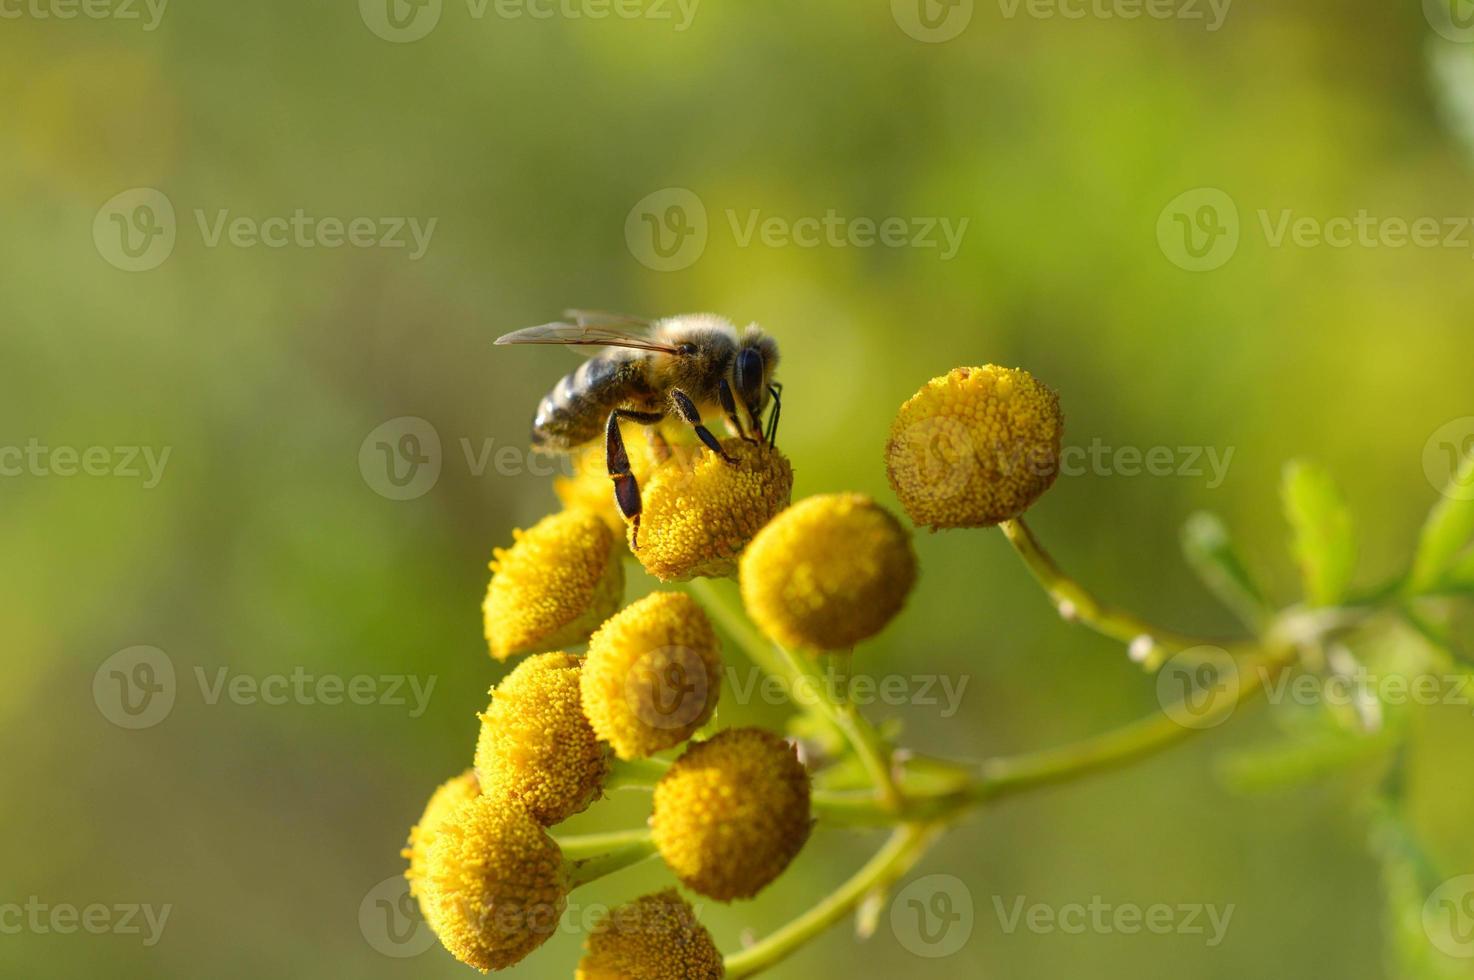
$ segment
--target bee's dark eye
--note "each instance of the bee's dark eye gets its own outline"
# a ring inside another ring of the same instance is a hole
[[[762,395],[763,371],[763,359],[759,351],[751,347],[742,349],[736,359],[734,380],[739,396],[750,406],[755,406],[760,403]]]
[[[694,355],[697,351],[697,346],[693,343],[687,342],[677,345],[678,352],[683,355]]]

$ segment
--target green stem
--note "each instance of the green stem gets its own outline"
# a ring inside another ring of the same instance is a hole
[[[718,589],[711,579],[697,578],[686,584],[689,590],[702,604],[723,630],[758,668],[783,682],[792,699],[804,681],[805,673],[794,658],[778,648],[758,631],[725,592]],[[846,734],[818,704],[799,704],[800,708],[824,725],[836,741],[844,740]]]
[[[1205,644],[1204,640],[1161,628],[1126,611],[1105,604],[1062,570],[1049,555],[1021,517],[1001,522],[1000,527],[1031,573],[1049,595],[1063,618],[1070,621],[1077,621],[1098,632],[1128,645],[1134,659],[1155,668],[1171,653]]]
[[[652,839],[652,833],[649,827],[621,831],[605,832],[554,838],[566,860],[579,860],[601,856],[613,850],[633,844],[645,843]]]
[[[1195,734],[1217,726],[1264,688],[1265,682],[1294,661],[1295,649],[1289,648],[1253,660],[1253,668],[1239,667],[1230,697],[1216,698],[1199,715],[1179,702],[1161,712],[1064,746],[983,761],[969,781],[928,791],[902,786],[902,807],[896,812],[884,798],[872,793],[815,791],[812,808],[820,819],[836,825],[874,826],[901,820],[942,821],[955,819],[974,807],[999,798],[1122,766],[1168,748]],[[1191,719],[1192,725],[1181,723],[1184,718]]]
[[[649,790],[668,771],[670,763],[653,757],[633,760],[614,760],[611,766],[610,772],[604,783],[604,790],[631,789]]]
[[[734,605],[727,596],[715,586],[713,579],[697,578],[687,583],[688,590],[700,600],[702,604],[729,636],[758,667],[773,676],[791,681],[792,676],[767,640]]]
[[[656,853],[656,847],[648,830],[589,835],[563,839],[558,842],[563,854],[571,888],[576,888],[643,861]]]
[[[922,824],[906,824],[897,828],[881,849],[849,879],[805,913],[751,947],[727,957],[724,963],[728,980],[739,980],[769,968],[793,953],[804,944],[845,917],[872,892],[885,888],[906,874],[921,858],[940,832],[939,828]]]
[[[902,803],[891,764],[891,750],[879,733],[851,703],[840,703],[834,699],[817,664],[775,643],[775,649],[789,671],[807,685],[810,692],[807,696],[833,727],[841,733],[853,749],[873,784],[892,811],[898,811]],[[805,698],[795,689],[795,700]]]
[[[1232,697],[1214,699],[1200,715],[1181,701],[1159,713],[1069,745],[1008,757],[1001,757],[984,763],[976,790],[980,800],[991,799],[1105,770],[1116,768],[1164,750],[1200,732],[1215,728],[1264,688],[1264,683],[1292,662],[1297,652],[1291,648],[1260,659],[1251,670],[1241,666],[1236,672]],[[1191,718],[1192,724],[1184,724],[1183,718]]]
[[[785,682],[790,698],[798,707],[816,718],[852,747],[873,783],[894,810],[900,807],[900,798],[890,766],[890,750],[876,729],[850,704],[841,704],[836,701],[815,661],[770,641],[760,633],[729,599],[706,579],[695,579],[689,585],[709,611],[756,665]]]

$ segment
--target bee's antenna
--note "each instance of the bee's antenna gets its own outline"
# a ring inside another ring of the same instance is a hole
[[[768,421],[766,437],[770,449],[775,447],[777,427],[781,411],[781,402],[780,393],[783,386],[776,382],[769,386],[769,391],[774,403]]]

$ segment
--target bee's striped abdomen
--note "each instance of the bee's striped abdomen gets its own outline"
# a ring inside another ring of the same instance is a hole
[[[532,443],[535,448],[562,451],[589,442],[601,435],[609,411],[628,401],[644,389],[637,362],[627,350],[604,352],[584,362],[574,371],[563,377],[539,404],[532,426]]]

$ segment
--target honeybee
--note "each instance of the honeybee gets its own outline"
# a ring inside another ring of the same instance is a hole
[[[604,435],[607,466],[618,508],[633,527],[632,540],[637,548],[642,498],[621,436],[621,420],[647,426],[658,455],[665,448],[655,427],[671,413],[690,425],[705,446],[729,463],[735,463],[703,421],[703,415],[723,414],[733,433],[748,441],[774,444],[781,405],[781,385],[772,380],[779,358],[777,342],[754,324],[739,332],[729,320],[712,314],[690,314],[651,321],[604,313],[572,310],[564,312],[573,322],[556,322],[515,331],[496,339],[495,344],[555,344],[601,348],[589,360],[562,378],[538,405],[530,438],[536,450],[567,453]],[[762,417],[771,399],[772,408],[763,430]]]

